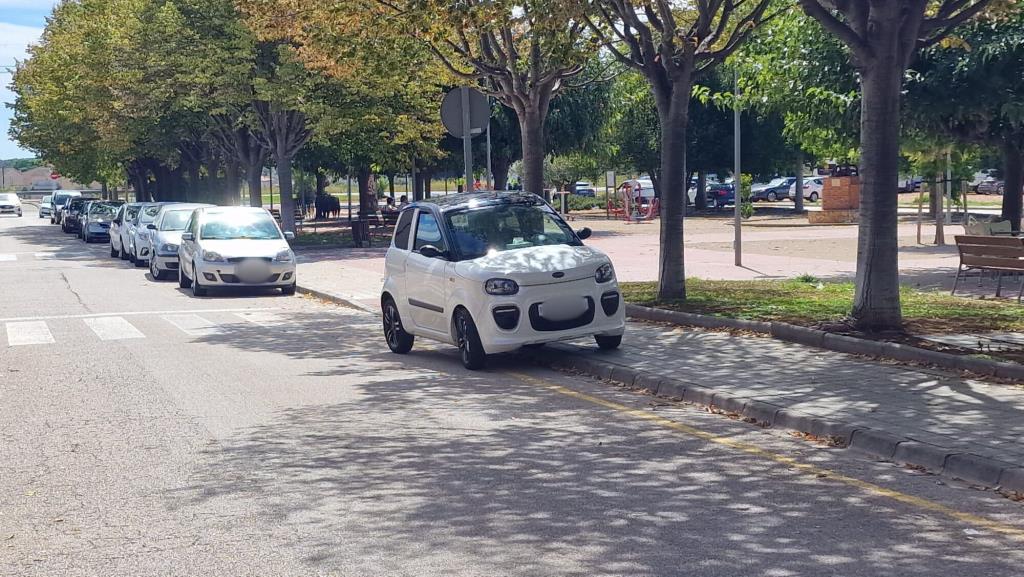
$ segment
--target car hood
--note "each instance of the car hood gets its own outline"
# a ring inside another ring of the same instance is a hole
[[[158,231],[150,230],[150,238],[154,243],[156,245],[168,243],[173,244],[180,244],[182,235],[185,231],[156,230]]]
[[[282,251],[289,249],[289,245],[284,239],[264,240],[240,239],[236,240],[201,240],[202,250],[215,252],[226,258],[245,258],[260,257],[273,258]]]
[[[532,286],[565,282],[593,277],[600,266],[611,261],[601,250],[586,246],[551,245],[504,251],[457,263],[456,272],[461,276],[482,282],[490,278],[510,278],[522,286]]]

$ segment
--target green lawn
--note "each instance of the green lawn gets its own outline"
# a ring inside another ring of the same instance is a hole
[[[687,300],[683,302],[657,302],[655,283],[622,283],[624,299],[631,303],[689,312],[752,320],[779,321],[806,326],[842,320],[851,311],[854,288],[852,283],[820,283],[812,280],[718,281],[687,279]],[[904,287],[902,291],[903,314],[908,331],[918,334],[999,330],[1024,331],[1024,306],[1012,301],[991,301],[954,297],[942,292],[927,292]]]

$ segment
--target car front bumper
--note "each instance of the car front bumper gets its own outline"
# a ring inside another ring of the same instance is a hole
[[[521,287],[519,294],[509,297],[494,297],[473,314],[486,353],[498,353],[512,351],[526,345],[572,340],[599,335],[607,336],[622,335],[625,330],[625,305],[616,282],[598,284],[591,278],[582,280],[539,286]],[[562,298],[568,295],[574,295],[586,301],[586,308],[583,313],[570,319],[549,320],[543,317],[543,305],[554,298]],[[513,328],[507,329],[499,325],[499,319],[505,311],[511,311],[511,306],[518,310],[517,321]]]
[[[144,257],[140,255],[139,259],[147,259],[151,261],[150,264],[158,270],[163,271],[175,271],[179,270],[179,259],[177,255],[164,255],[156,254],[149,258],[148,251],[148,247],[143,247],[143,250],[148,254]]]
[[[52,213],[52,209],[48,207],[41,207],[40,206],[39,211],[40,216],[50,216]]]
[[[90,224],[86,226],[86,231],[89,236],[96,238],[109,238],[109,226],[105,226],[98,224]]]
[[[242,263],[228,262],[229,263],[215,262],[211,263],[207,262],[196,261],[196,274],[201,277],[200,282],[205,286],[238,287],[284,287],[293,285],[296,281],[296,267],[294,262],[265,262],[266,271],[257,282],[252,282],[256,279],[248,278],[238,273]]]
[[[19,207],[15,206],[0,206],[0,214],[21,214],[23,210]]]

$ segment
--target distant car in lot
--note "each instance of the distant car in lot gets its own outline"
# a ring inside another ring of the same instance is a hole
[[[53,207],[52,202],[52,195],[47,195],[40,200],[38,212],[38,218],[44,218],[51,215]]]
[[[63,210],[69,201],[74,198],[83,196],[80,191],[57,191],[52,196],[51,201],[52,205],[51,220],[51,224],[62,224]]]
[[[22,204],[19,196],[14,193],[0,193],[0,214],[14,215],[18,217],[23,216]]]
[[[780,177],[772,180],[767,183],[753,185],[751,189],[751,202],[766,201],[773,202],[790,198],[790,189],[795,182],[796,177]]]
[[[109,232],[110,240],[110,256],[119,258],[122,260],[128,260],[128,254],[127,250],[130,231],[133,226],[132,222],[138,214],[144,203],[127,203],[120,206],[117,213],[111,223]]]
[[[816,176],[803,178],[803,198],[812,202],[817,202],[821,197],[824,185],[824,177]],[[794,182],[790,185],[789,192],[791,198],[796,198],[795,183],[795,178]]]
[[[988,176],[977,184],[976,191],[979,194],[991,194],[1002,195],[1004,191],[1005,185],[1003,181],[998,179],[993,176]]]
[[[584,181],[580,181],[575,183],[574,188],[576,195],[584,197],[596,197],[597,192],[595,187],[589,182]]]
[[[617,349],[625,329],[624,308],[610,258],[597,249],[585,246],[582,241],[591,236],[588,228],[575,233],[564,220],[536,195],[517,192],[484,192],[416,202],[402,210],[385,263],[386,278],[381,297],[384,336],[391,351],[400,354],[409,353],[417,336],[457,345],[463,365],[472,370],[484,368],[488,354],[510,351],[526,346],[593,336],[601,349]]]
[[[146,225],[148,236],[148,262],[150,270],[154,279],[161,280],[170,274],[176,274],[179,268],[178,250],[182,235],[186,228],[195,209],[213,206],[208,204],[197,204],[179,203],[162,205],[155,220]]]
[[[257,287],[280,288],[284,295],[293,295],[296,291],[296,269],[295,256],[288,243],[295,236],[291,232],[283,233],[274,218],[265,209],[250,207],[209,207],[194,209],[181,237],[178,250],[180,288],[191,288],[194,296],[204,296],[210,288],[239,287]]]
[[[707,198],[709,206],[719,208],[735,204],[735,198],[734,187],[731,182],[717,182],[707,184]]]
[[[87,243],[100,242],[109,239],[109,230],[111,223],[123,201],[94,201],[88,203],[81,216],[79,238]]]
[[[81,229],[81,216],[87,204],[98,199],[79,196],[70,199],[64,206],[62,210],[61,223],[62,231],[68,234],[75,233],[79,233]]]

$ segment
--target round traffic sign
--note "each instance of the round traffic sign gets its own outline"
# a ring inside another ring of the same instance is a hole
[[[463,117],[462,88],[454,88],[446,94],[442,102],[441,111],[441,119],[448,132],[453,136],[459,138],[464,137],[463,128]],[[486,128],[490,118],[490,105],[487,97],[476,89],[467,88],[469,98],[470,122],[470,135],[476,135],[482,133]]]

